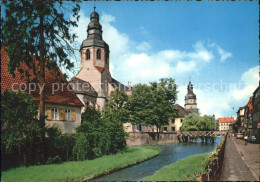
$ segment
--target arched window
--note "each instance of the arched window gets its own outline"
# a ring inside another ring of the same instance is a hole
[[[90,51],[91,50],[87,49],[86,54],[86,60],[89,60],[90,58]]]
[[[101,50],[99,49],[97,50],[96,59],[100,60],[101,58]]]

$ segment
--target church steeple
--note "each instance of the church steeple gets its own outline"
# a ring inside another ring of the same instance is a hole
[[[185,109],[186,109],[193,113],[197,113],[198,115],[198,112],[196,100],[196,96],[193,91],[193,84],[192,86],[191,81],[189,78],[189,83],[187,87],[187,90],[188,92],[185,97]]]
[[[93,11],[90,15],[90,21],[87,28],[87,37],[82,43],[80,48],[81,58],[81,68],[79,72],[76,77],[87,82],[89,82],[96,92],[103,91],[103,94],[99,95],[97,100],[97,104],[101,107],[103,107],[104,101],[103,95],[107,98],[108,96],[108,82],[111,82],[111,75],[109,69],[109,47],[103,39],[102,36],[102,27],[99,21],[99,15],[96,11],[95,5]]]
[[[80,50],[80,52],[82,48],[93,46],[96,46],[104,48],[108,48],[108,46],[102,38],[102,32],[103,34],[101,23],[100,25],[99,19],[99,15],[96,11],[96,7],[94,5],[94,10],[90,15],[90,23],[88,24],[87,33],[87,39],[84,40],[81,45]]]
[[[188,90],[188,94],[194,94],[193,91],[193,84],[192,86],[191,81],[189,81],[189,84],[187,88]]]

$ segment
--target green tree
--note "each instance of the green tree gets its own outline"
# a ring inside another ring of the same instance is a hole
[[[76,35],[70,33],[70,26],[77,26],[76,20],[78,21],[79,17],[78,13],[80,9],[80,7],[77,2],[51,1],[4,1],[3,4],[5,7],[5,17],[1,18],[2,28],[2,44],[7,52],[10,59],[8,63],[8,70],[13,76],[15,73],[15,69],[21,72],[25,71],[20,69],[20,65],[23,63],[31,70],[38,80],[43,91],[40,94],[40,113],[41,127],[44,128],[45,124],[45,91],[44,87],[45,79],[45,67],[54,69],[58,69],[56,65],[63,65],[67,69],[71,69],[74,65],[67,56],[74,53],[74,48],[69,44],[72,43],[76,37]],[[69,16],[64,15],[69,12],[72,12],[72,16],[75,20],[70,19]],[[29,77],[30,73],[27,70],[24,74]],[[35,64],[36,59],[40,64]],[[44,138],[44,133],[41,134]]]
[[[199,124],[201,121],[201,117],[199,115],[195,114],[190,114],[187,116],[185,116],[184,121],[183,119],[182,125],[180,129],[182,130],[180,131],[198,131],[200,130],[199,125]]]
[[[128,97],[125,92],[120,91],[117,87],[115,90],[111,92],[109,100],[110,101],[106,103],[103,110],[103,115],[107,118],[111,116],[113,116],[113,118],[118,118],[116,119],[122,122],[120,123],[125,123],[129,121],[129,112],[127,108]]]
[[[96,108],[92,106],[88,106],[84,113],[82,115],[82,124],[77,128],[76,129],[77,134],[76,137],[76,142],[74,147],[73,150],[74,157],[78,160],[82,160],[91,159],[102,156],[102,155],[107,154],[110,152],[110,136],[107,122],[102,118],[101,117],[101,113],[95,109]]]
[[[131,97],[129,99],[128,107],[131,113],[130,119],[132,124],[140,124],[148,126],[157,126],[157,132],[159,132],[161,127],[168,124],[169,119],[178,113],[172,108],[175,102],[177,97],[177,92],[176,90],[177,86],[172,78],[166,78],[164,79],[160,79],[160,82],[153,82],[149,84],[151,85],[141,84],[135,85],[133,88]]]
[[[150,87],[152,91],[152,98],[153,96],[155,102],[153,106],[153,112],[158,116],[152,120],[152,123],[148,123],[148,124],[157,126],[157,131],[158,133],[163,125],[168,125],[169,119],[172,117],[177,115],[177,111],[173,109],[173,107],[177,98],[177,93],[176,88],[177,90],[177,86],[175,83],[174,79],[170,78],[164,78],[160,79],[160,82],[154,82],[150,83]]]
[[[136,84],[132,89],[132,93],[128,101],[128,105],[127,107],[130,112],[130,114],[129,118],[131,123],[135,125],[137,124],[146,125],[150,125],[151,122],[152,124],[152,120],[157,119],[157,115],[153,112],[153,108],[155,103],[155,98],[154,100],[152,92],[151,90],[147,84]]]
[[[40,134],[39,136],[40,130],[39,123],[37,118],[38,112],[38,103],[28,94],[20,92],[15,92],[7,90],[1,93],[1,148],[2,162],[2,168],[16,167],[17,166],[24,165],[28,166],[29,165],[34,164],[43,160],[42,156],[39,152],[39,143],[41,139]]]
[[[213,116],[209,116],[205,115],[202,117],[196,114],[191,114],[185,117],[181,127],[181,131],[214,131],[215,129],[215,117]]]
[[[126,143],[126,138],[127,134],[125,133],[123,123],[129,122],[129,111],[127,108],[128,96],[117,88],[117,89],[111,92],[109,101],[105,104],[103,111],[103,117],[105,121],[107,124],[110,136],[110,152],[113,153],[117,153],[117,152],[125,150],[127,146]]]

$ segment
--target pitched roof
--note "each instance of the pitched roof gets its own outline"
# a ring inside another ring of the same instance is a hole
[[[131,89],[127,86],[126,86],[115,79],[113,78],[111,78],[111,85],[115,88],[119,88],[120,91],[125,91],[123,92],[127,91],[130,91]]]
[[[221,123],[229,123],[234,122],[234,118],[232,117],[227,117],[223,118],[218,118],[218,122]]]
[[[178,104],[175,104],[173,108],[177,110],[178,112],[178,117],[185,117],[187,115],[191,114],[191,112],[187,110]]]
[[[69,82],[73,90],[76,94],[83,94],[90,95],[96,97],[97,97],[98,93],[95,90],[91,85],[90,83],[79,78],[75,77],[73,77]]]
[[[20,86],[24,86],[20,90],[28,93],[34,97],[38,102],[40,99],[40,91],[39,82],[35,75],[33,75],[33,71],[26,66],[25,64],[21,64],[21,69],[25,71],[29,71],[30,75],[28,79],[24,74],[23,74],[15,70],[15,78],[8,72],[7,67],[9,58],[6,51],[2,47],[1,52],[1,87],[2,91],[7,90],[18,90]],[[45,99],[46,103],[50,103],[67,105],[76,106],[84,106],[73,91],[71,91],[67,81],[63,79],[63,75],[59,68],[57,68],[57,71],[45,68],[45,86],[44,84],[45,91]],[[29,92],[29,87],[31,86],[32,90],[36,85],[36,90]],[[39,64],[39,62],[35,60],[35,64]],[[59,87],[61,89],[56,89]],[[26,87],[26,89],[22,89]],[[59,75],[56,74],[59,73]]]

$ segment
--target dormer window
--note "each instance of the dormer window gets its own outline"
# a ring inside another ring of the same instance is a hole
[[[96,59],[100,60],[101,58],[101,50],[99,49],[97,50]]]
[[[90,58],[90,51],[91,50],[87,49],[86,54],[86,60],[89,60]]]

